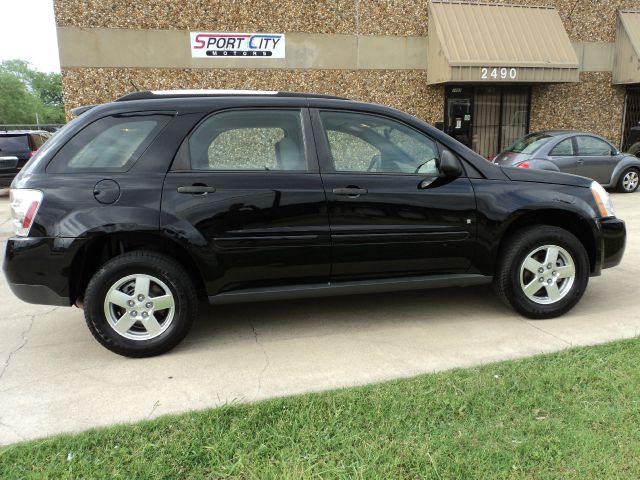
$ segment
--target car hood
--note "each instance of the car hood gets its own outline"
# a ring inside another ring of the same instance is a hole
[[[527,154],[511,152],[503,152],[494,158],[493,163],[507,166],[511,165],[515,165],[531,158],[531,155]]]
[[[502,171],[510,180],[515,181],[531,182],[551,184],[575,186],[589,188],[593,180],[584,177],[563,173],[553,171],[521,168],[517,167],[503,166]]]

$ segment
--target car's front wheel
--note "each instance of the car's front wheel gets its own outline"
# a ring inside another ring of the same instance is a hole
[[[537,319],[551,318],[559,316],[573,308],[581,298],[587,286],[589,277],[589,261],[587,253],[581,242],[571,233],[563,229],[552,226],[539,225],[520,230],[508,239],[499,254],[497,270],[494,279],[494,286],[499,297],[518,312],[527,317]]]
[[[84,300],[84,311],[87,324],[94,337],[104,346],[115,353],[131,357],[146,357],[161,354],[176,346],[188,332],[196,315],[197,299],[193,283],[182,267],[166,256],[150,252],[138,251],[117,256],[106,263],[93,275],[86,289]]]
[[[620,177],[618,184],[618,191],[625,193],[632,193],[636,191],[640,183],[640,170],[633,168],[629,168],[624,171]]]

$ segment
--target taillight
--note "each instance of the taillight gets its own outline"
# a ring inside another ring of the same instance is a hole
[[[16,236],[28,236],[31,227],[37,214],[39,207],[42,202],[43,195],[41,191],[28,189],[10,189],[10,204],[12,221],[16,229]]]
[[[522,162],[516,165],[519,168],[530,168],[530,166],[529,162],[525,162],[527,161],[523,162]]]
[[[32,150],[34,151],[30,151],[29,154],[29,158],[33,157],[37,152],[36,150]]]

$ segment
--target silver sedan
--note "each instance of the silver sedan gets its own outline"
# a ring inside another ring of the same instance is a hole
[[[617,188],[620,192],[630,193],[635,191],[640,183],[640,158],[630,154],[623,153],[603,138],[587,132],[565,131],[543,131],[529,134],[519,139],[509,148],[494,158],[494,163],[507,166],[559,171],[591,178],[607,188]]]

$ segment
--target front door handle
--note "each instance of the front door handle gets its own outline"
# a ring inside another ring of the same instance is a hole
[[[365,188],[361,188],[353,186],[342,188],[334,188],[332,191],[333,194],[338,195],[343,195],[351,197],[357,197],[368,193],[368,190]]]
[[[577,164],[581,165],[585,163],[584,160],[579,158],[578,160],[577,158]]]
[[[201,194],[199,195],[215,192],[215,188],[205,185],[193,185],[189,186],[182,186],[178,187],[177,192],[184,194]]]

